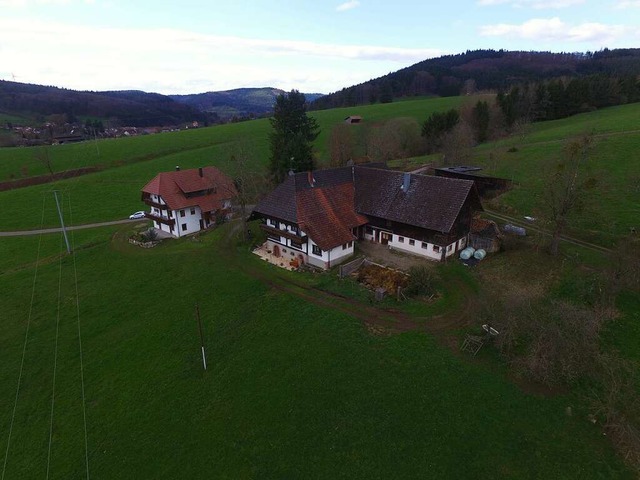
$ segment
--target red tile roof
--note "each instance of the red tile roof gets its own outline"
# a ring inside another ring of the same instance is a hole
[[[402,190],[404,173],[382,169],[376,166],[345,167],[315,171],[311,175],[306,171],[289,176],[254,208],[254,214],[275,218],[286,222],[297,223],[321,249],[328,250],[354,239],[352,228],[368,223],[368,217],[375,217],[438,232],[449,233],[454,226],[463,206],[468,202],[482,210],[473,181],[410,174],[407,191]]]
[[[354,200],[354,186],[350,183],[330,187],[305,189],[297,192],[296,199],[299,225],[322,250],[328,250],[356,239],[352,232],[353,228],[366,224],[369,219],[356,213],[353,208]]]
[[[144,186],[142,190],[144,193],[160,195],[170,209],[175,210],[196,206],[200,207],[203,212],[209,212],[222,209],[224,200],[231,200],[237,193],[233,181],[218,169],[210,166],[202,168],[202,176],[200,176],[200,169],[192,169],[160,173]],[[210,191],[202,195],[189,198],[185,195],[200,191]]]

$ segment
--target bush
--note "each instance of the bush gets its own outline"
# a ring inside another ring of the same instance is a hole
[[[434,274],[430,268],[423,266],[415,266],[410,268],[409,273],[409,281],[406,289],[406,293],[411,296],[421,296],[432,295],[435,291],[435,287]]]

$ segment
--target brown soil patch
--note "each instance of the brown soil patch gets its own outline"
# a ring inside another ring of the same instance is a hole
[[[0,191],[4,191],[38,185],[80,176],[99,171],[100,169],[94,166],[95,167],[87,167],[64,171],[48,175],[44,175],[8,181],[0,182]]]

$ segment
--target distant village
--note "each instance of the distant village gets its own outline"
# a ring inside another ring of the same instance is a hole
[[[131,126],[113,127],[105,127],[100,120],[93,121],[87,120],[84,124],[76,122],[72,123],[62,123],[46,122],[39,126],[26,125],[15,125],[8,121],[0,130],[5,134],[0,135],[0,147],[35,146],[67,144],[97,139],[128,137],[162,133],[199,128],[201,123],[195,121],[175,126],[151,127],[135,127]]]

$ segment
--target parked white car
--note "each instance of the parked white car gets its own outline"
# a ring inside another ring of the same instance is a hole
[[[145,212],[143,211],[138,211],[129,216],[129,219],[138,219],[145,218]]]

